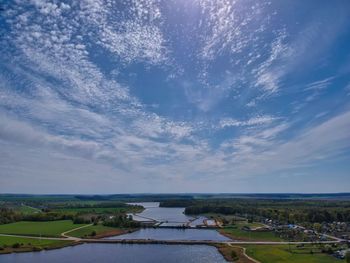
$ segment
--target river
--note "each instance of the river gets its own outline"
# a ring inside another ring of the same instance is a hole
[[[102,262],[107,263],[111,262],[126,263],[150,263],[165,262],[169,263],[196,262],[226,262],[215,247],[200,245],[138,245],[134,244],[130,245],[126,244],[85,244],[81,245],[46,251],[25,253],[15,253],[0,256],[0,262],[5,263],[53,263],[73,263],[80,262],[89,263]]]

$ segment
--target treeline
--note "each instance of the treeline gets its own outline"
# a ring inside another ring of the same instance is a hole
[[[72,220],[74,224],[82,224],[95,223],[97,224],[99,220],[106,221],[110,225],[120,226],[127,227],[130,225],[130,227],[135,227],[138,225],[133,225],[126,216],[125,214],[116,214],[112,216],[113,220],[108,219],[108,215],[97,215],[81,214],[77,214],[57,212],[47,212],[28,214],[24,214],[9,208],[0,208],[0,224],[5,224],[12,223],[20,221],[36,221],[40,222],[45,221],[68,220]]]
[[[135,207],[122,202],[107,202],[89,203],[85,203],[79,202],[81,203],[63,203],[51,204],[49,205],[49,209],[69,208],[118,208]]]
[[[315,223],[321,223],[325,222],[329,223],[335,221],[350,222],[350,211],[349,202],[335,202],[311,201],[304,202],[299,200],[294,202],[295,201],[267,200],[258,201],[260,200],[220,200],[211,201],[209,200],[206,201],[196,201],[196,203],[185,208],[185,213],[195,215],[209,213],[218,213],[228,215],[237,215],[254,217],[256,220],[268,218],[283,223],[302,223],[306,222]]]
[[[194,200],[182,199],[180,200],[168,200],[160,202],[159,206],[162,207],[187,207],[195,204],[195,202]]]
[[[22,214],[11,209],[5,208],[0,208],[0,224],[5,224],[13,222],[20,221],[22,217]]]
[[[114,216],[113,218],[105,220],[103,223],[103,225],[113,227],[129,228],[133,228],[140,227],[140,223],[132,220],[132,217],[124,214],[119,214],[121,215]]]
[[[64,220],[68,220],[68,219],[72,220],[75,218],[71,215],[67,215],[65,214],[52,212],[46,213],[24,214],[22,213],[9,208],[1,208],[0,211],[0,224],[4,224],[11,223],[19,221],[47,221]]]

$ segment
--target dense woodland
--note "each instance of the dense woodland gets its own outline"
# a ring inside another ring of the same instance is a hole
[[[198,201],[187,206],[186,205],[185,214],[192,214],[215,213],[238,215],[247,215],[255,218],[255,220],[263,218],[268,218],[283,223],[318,223],[338,221],[345,222],[350,222],[350,202],[346,201],[303,201],[299,200],[293,201],[269,200],[222,200],[218,201],[212,201],[208,202]]]
[[[91,203],[87,202],[73,203],[67,203],[63,202],[53,203],[52,202],[46,203],[42,201],[34,202],[36,206],[37,212],[26,213],[20,210],[21,204],[14,202],[9,202],[3,203],[0,209],[0,224],[5,224],[20,221],[44,221],[67,220],[72,220],[75,224],[90,223],[94,223],[98,221],[106,221],[110,225],[116,225],[125,226],[132,225],[132,222],[126,217],[125,213],[131,209],[142,209],[142,207],[132,206],[119,202],[107,202]],[[94,211],[100,208],[112,211],[108,213],[98,213]],[[32,205],[33,205],[33,201],[26,203]],[[115,218],[109,221],[109,217]]]
[[[263,218],[271,219],[283,223],[303,223],[307,222],[312,223],[318,223],[338,221],[345,222],[350,222],[350,201],[318,200],[278,200],[268,199],[264,200],[248,199],[219,199],[215,200],[171,200],[161,203],[161,206],[166,207],[186,207],[185,213],[193,215],[211,213],[218,213],[228,215],[239,215],[252,217],[256,220]]]
[[[270,198],[258,199],[256,197],[242,198],[217,198],[223,195],[210,195],[206,196],[192,195],[180,195],[177,199],[175,195],[147,195],[147,201],[160,201],[160,206],[167,207],[185,207],[185,213],[193,215],[211,213],[218,213],[228,215],[236,215],[250,218],[256,221],[263,219],[271,219],[280,223],[327,223],[335,221],[346,222],[350,222],[350,202],[346,194],[339,196],[331,196],[327,199],[316,198],[298,199],[279,198],[275,199]],[[105,220],[108,225],[117,225],[130,224],[128,218],[126,218],[126,211],[130,210],[130,206],[124,203],[141,198],[141,195],[130,196],[132,195],[92,196],[56,196],[13,196],[3,195],[0,208],[0,224],[14,222],[23,220],[30,221],[42,221],[70,219],[76,222],[94,222],[96,215],[86,212],[72,212],[72,210],[80,211],[84,210],[106,208],[121,208],[110,214],[114,215],[113,219],[99,215],[99,219]],[[23,203],[32,207],[39,209],[41,213],[23,213],[15,207],[20,207]],[[124,200],[116,200],[121,197]]]
[[[132,218],[122,214],[117,216],[112,218],[113,219],[108,219],[103,222],[103,225],[112,227],[131,228],[135,228],[140,227],[140,223],[138,222],[133,221]]]

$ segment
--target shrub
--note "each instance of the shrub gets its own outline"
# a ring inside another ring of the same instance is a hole
[[[21,245],[18,243],[14,243],[12,246],[12,248],[20,248]]]
[[[346,262],[349,263],[350,263],[350,254],[349,250],[346,254]]]
[[[43,249],[39,247],[34,247],[33,246],[32,251],[41,251]]]
[[[231,252],[231,256],[232,260],[238,260],[238,255],[237,254],[233,249]]]

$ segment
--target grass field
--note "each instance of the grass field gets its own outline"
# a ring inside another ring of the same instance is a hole
[[[288,245],[269,246],[267,245],[253,245],[249,246],[246,246],[246,253],[250,256],[256,259],[262,263],[310,263],[332,263],[336,262],[341,263],[346,261],[340,260],[330,255],[322,253],[319,253],[319,249],[313,246],[310,246],[302,248],[296,248],[295,246],[291,246],[291,253],[288,249]],[[309,253],[312,249],[313,254]]]
[[[68,233],[69,236],[78,237],[82,238],[85,237],[91,236],[91,234],[94,230],[96,234],[97,235],[101,235],[109,233],[118,231],[120,229],[111,227],[104,226],[99,224],[100,225],[94,225],[79,229]]]
[[[244,222],[246,223],[242,223],[242,224],[247,226],[251,228],[256,228],[265,226],[263,224],[256,222],[251,222],[253,223]]]
[[[70,220],[62,220],[58,221],[48,221],[40,222],[24,221],[8,224],[0,225],[0,233],[3,234],[32,235],[37,236],[59,237],[61,233],[84,225],[85,224],[75,224]]]
[[[218,250],[228,262],[245,263],[256,263],[245,256],[247,255],[244,254],[244,248],[239,246],[232,246],[221,244],[217,244],[216,246]]]
[[[16,210],[19,211],[24,214],[29,214],[38,213],[42,212],[40,210],[26,205],[22,205],[18,207],[17,206]]]
[[[265,232],[247,231],[241,230],[241,226],[238,226],[234,227],[226,227],[219,230],[220,233],[230,236],[233,239],[242,240],[263,241],[282,241],[282,239],[274,234],[274,232]]]
[[[45,249],[49,249],[56,248],[64,246],[71,244],[71,241],[49,240],[45,240],[26,238],[10,237],[6,237],[0,236],[0,254],[3,253],[8,253],[18,251],[29,251]],[[13,248],[12,246],[16,243],[20,245],[18,248]]]

